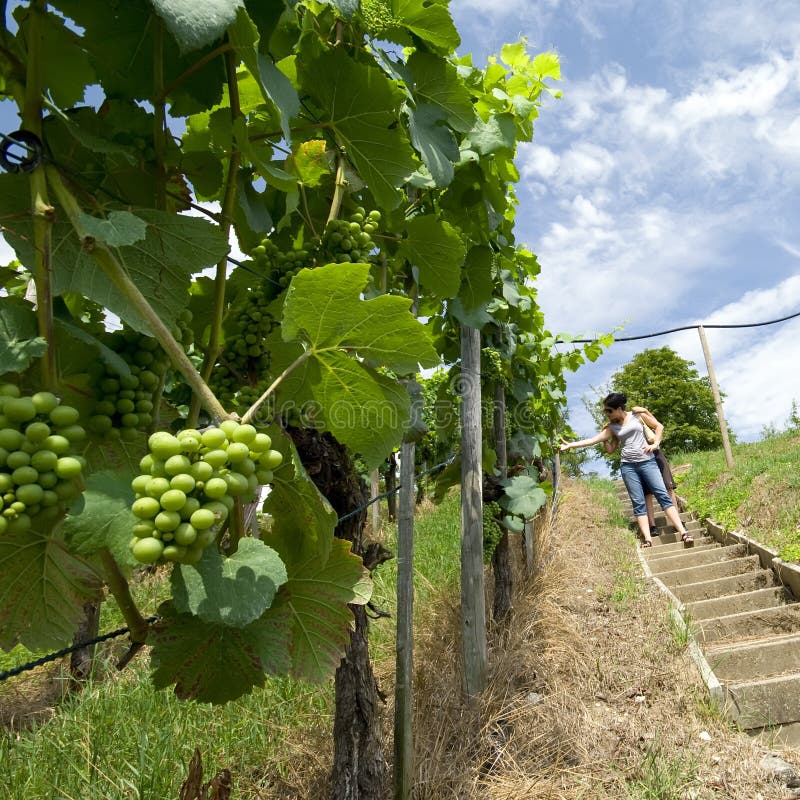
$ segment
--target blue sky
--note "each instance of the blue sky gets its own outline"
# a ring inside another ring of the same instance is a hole
[[[625,326],[620,335],[635,335],[683,325],[756,322],[800,311],[800,4],[793,0],[646,0],[452,0],[451,9],[462,37],[461,53],[472,52],[478,65],[507,42],[526,36],[531,52],[554,50],[561,58],[563,99],[545,100],[532,144],[520,147],[517,162],[522,175],[516,236],[538,254],[542,267],[538,295],[551,330],[590,333]],[[707,335],[720,387],[726,394],[725,415],[740,440],[757,440],[764,424],[784,425],[794,398],[800,402],[800,323],[799,319],[766,328],[732,331],[708,330]],[[707,374],[696,331],[614,346],[595,364],[586,366],[569,379],[570,420],[582,436],[594,429],[580,398],[597,396],[591,387],[605,387],[612,373],[643,349],[669,345]]]

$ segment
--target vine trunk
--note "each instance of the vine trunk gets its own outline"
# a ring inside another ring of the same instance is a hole
[[[368,620],[365,606],[350,605],[356,621],[346,653],[335,676],[334,760],[331,777],[331,800],[378,800],[384,796],[387,783],[387,766],[384,754],[381,715],[383,697],[378,688],[369,657],[368,646]],[[346,448],[330,435],[307,429],[289,429],[306,471],[340,517],[367,503],[368,497],[365,483],[356,472]],[[367,514],[366,509],[338,524],[335,536],[352,542],[352,552],[364,558],[365,566],[371,570],[388,557],[388,553],[375,545],[367,546],[364,535]]]

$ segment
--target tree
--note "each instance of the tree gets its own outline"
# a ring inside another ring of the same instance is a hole
[[[709,378],[699,375],[692,362],[682,358],[668,346],[657,349],[649,349],[638,354],[612,376],[609,391],[624,392],[628,398],[628,409],[634,405],[646,406],[665,427],[662,443],[666,452],[710,450],[721,447],[722,442]]]

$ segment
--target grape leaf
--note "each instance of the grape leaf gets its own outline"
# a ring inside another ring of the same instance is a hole
[[[151,0],[155,9],[179,44],[182,52],[189,52],[213,43],[223,35],[226,29],[236,18],[237,11],[243,7],[245,0],[203,0],[202,4],[194,0]]]
[[[477,246],[470,249],[465,258],[463,270],[463,281],[459,296],[465,310],[474,311],[487,303],[491,300],[493,291],[492,266],[492,250],[487,246]]]
[[[72,31],[68,30],[61,19],[52,14],[43,14],[41,18],[41,37],[40,54],[43,83],[49,89],[56,104],[66,109],[83,101],[85,87],[96,82],[96,78],[85,51],[81,48]]]
[[[406,222],[406,237],[402,240],[398,249],[398,256],[406,259],[419,270],[419,282],[422,287],[442,297],[448,298],[457,294],[460,286],[460,270],[465,257],[465,248],[459,233],[453,226],[441,220],[434,213],[412,218]]]
[[[285,566],[276,552],[257,539],[245,538],[240,541],[236,552],[229,557],[223,557],[215,547],[207,548],[201,560],[196,566],[179,565],[173,570],[171,578],[175,607],[179,612],[195,614],[208,623],[243,628],[261,616],[271,604],[278,588],[287,578]]]
[[[271,447],[284,455],[284,462],[274,473],[274,481],[264,506],[264,512],[272,517],[271,534],[283,545],[279,554],[284,561],[289,560],[293,563],[316,558],[323,562],[328,558],[337,520],[337,514],[307,475],[295,446],[286,434],[270,431],[273,441]]]
[[[160,621],[153,627],[148,641],[153,647],[151,655],[152,678],[155,688],[164,688],[175,683],[174,692],[179,698],[221,704],[239,697],[264,684],[265,662],[261,654],[276,649],[276,628],[280,633],[280,621],[257,620],[242,629],[219,624],[211,624],[191,614],[180,614],[170,601],[159,606]]]
[[[38,328],[35,313],[30,303],[20,298],[7,296],[0,299],[0,374],[23,371],[28,367],[32,360],[43,355],[47,349],[47,341],[38,335]]]
[[[126,211],[111,211],[105,220],[82,213],[79,215],[81,224],[88,234],[111,247],[116,247],[126,245],[131,245],[145,238],[147,229],[146,223],[139,217]]]
[[[454,162],[458,162],[460,151],[452,131],[444,123],[444,113],[437,107],[422,103],[415,108],[407,107],[407,111],[411,140],[431,174],[437,186],[446,186],[452,181],[454,173]]]
[[[431,49],[443,55],[448,55],[457,48],[460,43],[460,38],[446,5],[439,2],[429,2],[429,0],[391,0],[391,10],[394,17],[399,23],[404,28],[427,44]],[[387,38],[392,38],[388,34],[397,30],[394,25],[387,32]]]
[[[54,0],[53,4],[82,29],[81,43],[85,49],[108,98],[143,99],[152,100],[154,81],[154,33],[156,29],[153,4],[141,0],[110,3],[106,0]],[[178,117],[193,113],[202,108],[209,108],[220,102],[225,81],[224,59],[214,58],[200,62],[201,53],[184,54],[168,39],[163,48],[164,85],[175,87],[170,94],[172,116]],[[194,4],[189,0],[186,4],[190,15],[187,24],[192,25],[201,20],[206,9],[212,10],[223,0],[214,0],[210,3]],[[233,19],[235,6],[226,18]],[[223,26],[218,36],[225,32]]]
[[[300,101],[297,91],[289,79],[273,62],[258,51],[259,34],[258,29],[244,8],[239,8],[235,23],[229,27],[229,38],[239,56],[247,67],[250,73],[256,80],[265,100],[275,105],[280,113],[281,131],[287,143],[291,142],[290,120],[300,111]]]
[[[333,129],[338,144],[346,149],[346,153],[380,205],[387,208],[395,208],[402,197],[396,190],[417,167],[417,161],[409,142],[398,123],[398,108],[402,98],[402,91],[377,68],[355,62],[340,47],[318,56],[298,59],[298,75],[303,93],[311,95],[323,111],[324,121]]]
[[[171,214],[151,209],[135,209],[135,214],[147,224],[147,234],[143,240],[114,251],[131,278],[165,324],[172,326],[179,312],[186,306],[192,274],[207,266],[216,264],[229,250],[229,244],[217,226],[198,218]],[[132,309],[129,301],[105,276],[91,255],[85,250],[68,221],[57,221],[53,226],[53,293],[76,292],[100,304],[141,332],[148,332],[146,325]],[[22,262],[27,265],[33,264],[32,236],[29,222],[21,222],[16,229],[23,235],[14,238],[13,243]]]
[[[425,103],[441,109],[445,114],[449,125],[457,131],[466,132],[471,130],[476,120],[471,94],[457,73],[456,67],[442,57],[416,50],[408,59],[407,66],[413,81],[410,88],[417,104]]]
[[[500,505],[510,514],[520,516],[526,519],[530,519],[545,505],[547,498],[545,493],[534,479],[528,476],[522,475],[500,481],[504,488],[504,493],[499,500]]]
[[[20,643],[29,649],[52,649],[61,647],[70,642],[84,613],[84,604],[100,597],[101,583],[99,575],[87,561],[70,553],[66,548],[63,541],[54,534],[46,535],[31,530],[24,533],[0,536],[0,647],[7,650]]]
[[[54,325],[57,336],[57,343],[58,351],[62,359],[61,367],[63,372],[63,337],[74,340],[69,343],[75,350],[80,351],[82,362],[86,365],[86,350],[84,345],[87,345],[95,351],[102,362],[112,369],[118,375],[130,376],[131,372],[130,367],[123,358],[85,329],[80,327],[65,319],[56,316]]]
[[[105,547],[111,551],[117,563],[124,567],[132,568],[137,564],[128,550],[132,527],[137,521],[130,508],[135,496],[130,485],[134,473],[103,471],[92,473],[87,480],[83,494],[71,508],[63,527],[63,532],[72,552],[82,556],[92,556]]]
[[[263,621],[275,618],[280,622],[288,612],[290,629],[289,650],[291,660],[291,673],[295,678],[318,682],[326,680],[337,668],[348,644],[354,616],[346,604],[366,604],[371,596],[372,584],[360,558],[350,552],[351,543],[335,538],[327,563],[314,558],[301,562],[286,562],[289,579],[280,589],[271,608],[264,613]],[[274,535],[266,540],[283,554],[289,552],[288,543],[279,541]]]
[[[469,133],[467,138],[477,152],[481,155],[488,155],[503,150],[513,151],[516,139],[516,134],[514,118],[512,114],[492,114],[486,123],[477,118],[474,127]]]
[[[330,175],[331,170],[326,149],[325,140],[313,139],[302,143],[296,147],[292,155],[288,157],[286,162],[287,170],[298,177],[306,187],[314,187],[319,185],[324,177]]]
[[[147,451],[147,433],[140,431],[136,431],[133,439],[129,441],[118,439],[110,439],[91,437],[87,440],[83,455],[87,462],[87,473],[104,471],[121,472],[127,474],[129,480],[139,472],[139,463],[142,457]]]
[[[409,312],[410,300],[386,295],[364,301],[359,297],[367,282],[370,267],[365,264],[336,264],[302,271],[293,279],[284,305],[282,326],[277,335],[296,346],[273,348],[272,367],[277,374],[294,364],[293,372],[280,387],[279,400],[297,405],[312,404],[316,422],[324,424],[338,440],[360,454],[368,465],[378,465],[401,439],[408,415],[409,401],[407,394],[396,381],[376,371],[372,365],[381,365],[402,374],[416,373],[419,364],[433,367],[438,361],[427,331]]]
[[[359,298],[368,281],[370,269],[368,264],[329,264],[312,270],[304,269],[294,277],[285,301],[281,330],[284,341],[304,340],[316,355],[334,351],[348,351],[372,362],[404,374],[415,373],[420,365],[427,367],[435,366],[439,360],[427,330],[410,314],[411,299],[385,295],[364,301]]]

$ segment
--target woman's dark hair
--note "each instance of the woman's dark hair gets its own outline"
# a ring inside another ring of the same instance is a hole
[[[624,409],[627,402],[627,397],[625,393],[613,392],[606,396],[603,402],[604,407],[614,409],[620,408]]]

